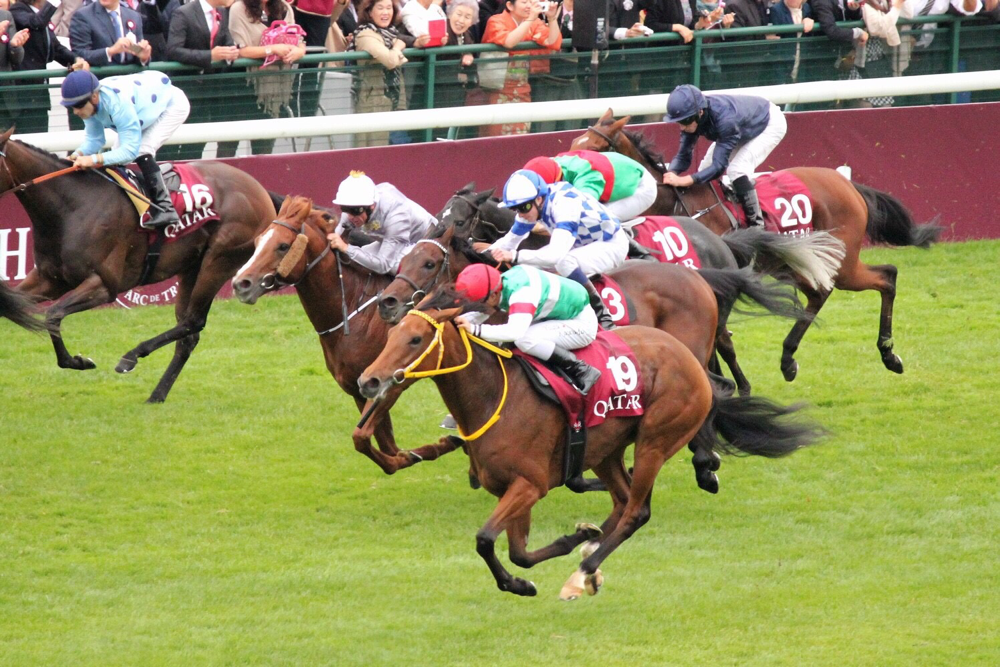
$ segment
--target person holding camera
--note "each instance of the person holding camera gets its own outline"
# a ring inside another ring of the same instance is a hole
[[[72,50],[81,56],[93,67],[112,65],[147,65],[152,56],[152,47],[143,36],[143,22],[140,13],[122,4],[117,0],[98,0],[77,10],[72,16],[70,24],[70,43]],[[109,33],[106,27],[109,23],[113,30]]]

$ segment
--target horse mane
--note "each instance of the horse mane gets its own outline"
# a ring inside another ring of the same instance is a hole
[[[303,222],[310,216],[313,211],[312,200],[306,196],[288,196],[282,204],[277,216],[280,219],[292,222]]]
[[[72,163],[67,158],[62,158],[51,152],[20,140],[12,140],[34,153],[38,155],[55,161],[60,165],[68,165]]]
[[[492,309],[485,302],[471,300],[462,292],[457,291],[452,283],[441,287],[427,297],[418,305],[417,309],[424,312],[431,310],[446,310],[460,307],[462,314],[469,312],[486,312]]]
[[[658,166],[664,163],[664,156],[658,149],[652,139],[638,131],[623,129],[622,133],[633,145],[639,154],[652,166]]]

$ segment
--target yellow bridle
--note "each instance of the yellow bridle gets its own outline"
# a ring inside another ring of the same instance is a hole
[[[459,434],[465,441],[471,441],[480,437],[498,421],[508,393],[508,380],[505,366],[501,358],[511,358],[511,352],[470,334],[465,329],[457,328],[466,350],[467,359],[460,365],[442,369],[444,352],[443,333],[445,324],[438,322],[422,311],[410,310],[406,315],[415,315],[425,320],[436,330],[433,340],[420,356],[406,367],[395,372],[394,377],[401,374],[403,379],[417,379],[447,374],[459,371],[469,366],[472,360],[472,351],[470,341],[497,355],[504,379],[504,388],[499,404],[491,417],[481,428],[469,435],[464,435],[459,428]],[[426,371],[414,371],[426,358],[435,347],[439,348],[436,368]]]

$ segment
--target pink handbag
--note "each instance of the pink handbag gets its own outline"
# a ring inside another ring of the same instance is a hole
[[[282,20],[276,20],[271,25],[262,35],[260,46],[268,46],[276,44],[285,44],[293,46],[297,46],[305,36],[305,30],[300,26],[293,24],[289,24]],[[264,60],[262,67],[266,67],[275,62],[280,60],[279,56],[272,54]]]

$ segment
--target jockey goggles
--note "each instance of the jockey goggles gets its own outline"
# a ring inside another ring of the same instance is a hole
[[[515,212],[521,214],[525,214],[531,211],[531,210],[534,205],[534,201],[529,201],[518,205],[509,207]]]
[[[368,207],[360,206],[341,206],[341,211],[346,214],[352,216],[359,216],[368,209]]]
[[[694,115],[680,120],[678,123],[683,126],[689,125],[693,123],[697,123],[698,119],[698,115],[696,114]]]

